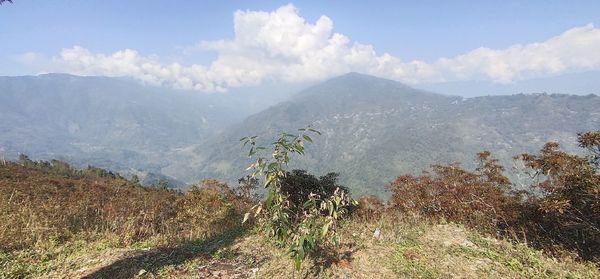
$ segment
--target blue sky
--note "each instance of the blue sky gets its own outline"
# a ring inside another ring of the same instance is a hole
[[[125,1],[38,1],[14,0],[14,4],[0,5],[0,75],[16,75],[55,71],[79,74],[130,75],[145,82],[210,91],[252,85],[271,80],[290,82],[324,78],[349,70],[370,73],[408,82],[488,79],[499,83],[571,71],[596,70],[597,55],[588,52],[598,41],[600,18],[600,1],[295,1]],[[241,30],[255,36],[258,28],[266,32],[273,29],[274,38],[263,38],[256,41],[238,40],[234,31],[234,12],[238,10],[244,11],[239,16]],[[307,32],[311,34],[308,44],[289,41],[275,47],[288,28],[299,27],[289,37],[300,37]],[[554,53],[572,48],[569,42],[582,47],[576,62]],[[559,42],[538,49],[534,43],[546,43],[549,39],[560,36],[573,28],[578,28]],[[531,51],[540,52],[547,50],[548,58],[541,56],[531,60],[527,66],[517,61],[529,59]],[[254,22],[250,19],[258,12],[272,13],[271,17]],[[305,22],[289,22],[276,29],[281,17],[301,19]],[[346,39],[340,43],[328,44],[337,32]],[[320,55],[339,57],[334,59],[309,60]],[[523,46],[518,54],[506,49]],[[319,24],[316,36],[309,28]],[[542,64],[542,60],[558,60],[552,64]],[[114,56],[125,49],[133,52]],[[472,52],[481,47],[491,51]],[[326,19],[316,24],[323,15]],[[445,57],[452,61],[439,61]]]

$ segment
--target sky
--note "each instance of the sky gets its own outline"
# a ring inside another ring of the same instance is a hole
[[[53,72],[60,72],[84,75],[127,76],[145,83],[206,92],[217,92],[275,82],[287,83],[316,81],[353,71],[384,77],[412,84],[455,81],[483,80],[501,84],[561,74],[600,69],[600,1],[487,1],[374,1],[155,1],[151,0],[55,1],[15,0],[0,6],[0,75],[26,75]]]

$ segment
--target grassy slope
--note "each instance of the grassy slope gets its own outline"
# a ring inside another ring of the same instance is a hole
[[[301,272],[295,272],[287,254],[270,243],[259,233],[247,228],[236,227],[202,238],[193,238],[157,232],[130,243],[118,230],[90,230],[73,234],[64,239],[54,237],[40,238],[24,247],[0,250],[0,278],[174,278],[363,278],[528,278],[600,278],[600,272],[595,264],[578,262],[567,256],[558,260],[547,257],[541,252],[528,247],[486,237],[456,224],[442,224],[416,218],[400,217],[388,212],[383,218],[365,220],[356,218],[347,221],[341,230],[342,242],[338,256],[306,261]],[[0,165],[0,205],[7,206],[0,214],[1,221],[24,216],[11,205],[17,193],[34,196],[44,192],[39,190],[48,188],[58,191],[66,202],[72,202],[74,194],[83,195],[84,200],[100,194],[121,196],[126,188],[130,199],[147,199],[149,195],[155,195],[154,199],[161,199],[158,192],[120,184],[125,182],[108,179],[92,179],[96,191],[78,191],[89,180],[61,178],[36,171],[25,171],[13,165],[10,171]],[[134,213],[133,200],[126,203],[109,203]],[[5,234],[11,231],[0,223],[0,240],[9,241]],[[374,228],[381,228],[383,238],[377,241],[371,237]],[[30,223],[53,214],[40,209],[38,219],[23,219]],[[53,195],[44,195],[48,200],[45,206],[52,202]],[[29,210],[34,210],[35,204],[29,204]],[[41,228],[39,225],[25,228]]]
[[[292,270],[292,262],[285,253],[266,241],[260,234],[253,232],[233,231],[208,239],[168,245],[163,240],[155,239],[125,247],[105,239],[90,243],[76,240],[60,245],[47,247],[43,250],[25,250],[12,253],[2,253],[0,278],[7,277],[72,278],[86,276],[90,278],[212,278],[244,278],[253,276],[260,278],[450,278],[599,278],[600,273],[594,264],[577,262],[567,256],[559,260],[550,258],[533,249],[486,237],[455,224],[436,224],[421,220],[404,221],[388,218],[376,221],[350,220],[343,229],[344,238],[338,259],[307,261],[300,273]],[[372,230],[377,227],[382,228],[382,240],[376,240],[371,237]]]

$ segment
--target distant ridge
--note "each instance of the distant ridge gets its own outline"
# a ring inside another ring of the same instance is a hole
[[[240,121],[258,107],[263,108],[270,100],[267,94],[204,94],[143,85],[128,78],[120,78],[96,76],[80,76],[58,73],[51,73],[34,76],[0,77],[0,155],[12,160],[22,152],[34,159],[62,159],[82,168],[91,165],[126,173],[149,173],[153,176],[160,177],[166,175],[172,179],[185,180],[186,176],[175,171],[170,172],[164,168],[170,165],[172,160],[182,160],[186,151],[227,126]]]
[[[307,150],[307,156],[293,166],[319,173],[333,171],[341,173],[341,181],[354,189],[355,193],[376,193],[382,195],[384,185],[400,174],[419,173],[431,164],[458,161],[472,167],[475,152],[490,150],[510,169],[512,156],[525,151],[534,152],[546,141],[554,140],[561,143],[570,151],[577,151],[575,137],[577,133],[600,128],[600,97],[547,94],[524,94],[469,98],[433,93],[390,80],[357,73],[349,73],[312,86],[286,99],[286,95],[248,91],[240,94],[198,94],[142,85],[126,78],[85,77],[62,74],[16,77],[0,77],[0,149],[4,158],[16,158],[19,152],[28,154],[34,159],[63,159],[83,168],[89,164],[119,172],[162,175],[189,184],[205,178],[217,178],[235,184],[249,163],[238,141],[242,136],[259,135],[266,144],[275,134],[310,125],[324,133]]]
[[[195,152],[204,160],[198,163],[201,177],[212,177],[233,181],[244,174],[243,170],[250,161],[245,157],[237,139],[249,135],[263,136],[266,144],[278,132],[291,131],[310,124],[324,135],[316,138],[315,143],[307,148],[307,154],[298,164],[291,167],[303,168],[319,173],[334,171],[341,173],[341,180],[358,193],[377,193],[384,196],[384,186],[399,174],[418,173],[435,163],[462,162],[468,166],[473,166],[475,153],[489,149],[510,169],[512,156],[524,152],[535,152],[545,141],[556,140],[572,151],[577,150],[575,141],[576,133],[600,127],[600,97],[538,94],[467,98],[438,94],[413,88],[394,81],[356,73],[348,73],[311,87],[297,94],[294,98],[249,117],[241,124],[227,130]]]

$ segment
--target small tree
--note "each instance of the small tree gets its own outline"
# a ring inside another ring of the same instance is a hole
[[[301,155],[305,153],[304,142],[313,142],[309,134],[320,134],[320,132],[310,129],[299,129],[297,135],[282,133],[278,139],[272,143],[272,153],[270,157],[257,156],[256,161],[247,168],[253,170],[252,177],[260,177],[264,179],[264,186],[267,191],[267,197],[265,201],[258,204],[254,207],[254,216],[258,218],[258,223],[261,229],[274,239],[277,245],[288,248],[294,261],[294,267],[299,270],[304,259],[327,244],[339,245],[339,240],[336,231],[339,221],[347,212],[347,206],[357,203],[338,187],[331,196],[323,196],[319,193],[308,193],[305,202],[299,207],[292,206],[289,196],[281,189],[288,174],[286,168],[293,154]],[[256,136],[241,138],[245,146],[250,145],[248,156],[253,157],[264,148],[256,144]],[[244,222],[248,219],[250,212],[244,216]]]
[[[20,164],[25,167],[33,167],[35,164],[27,155],[20,153],[18,159],[19,164]]]

